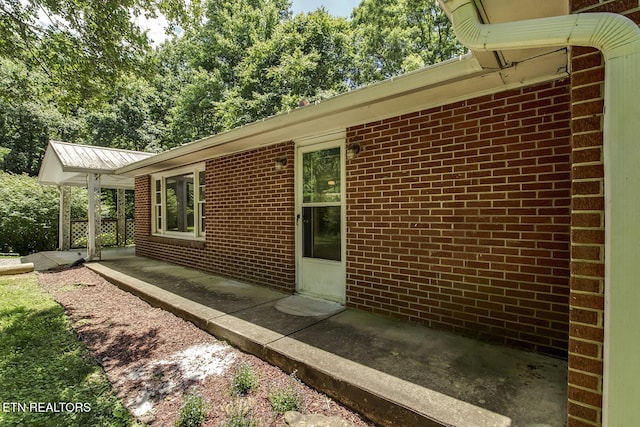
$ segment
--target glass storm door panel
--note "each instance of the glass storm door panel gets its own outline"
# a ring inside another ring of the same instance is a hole
[[[343,150],[341,140],[332,142],[299,148],[299,158],[298,181],[299,189],[297,222],[298,226],[298,291],[304,294],[343,303],[345,298],[344,238],[344,187],[344,167]]]
[[[303,227],[302,240],[303,238],[304,257],[341,261],[341,164],[340,147],[335,147],[318,151],[303,153],[302,165],[303,171],[303,207],[302,211]]]

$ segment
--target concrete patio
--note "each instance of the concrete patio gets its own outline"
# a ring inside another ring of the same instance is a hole
[[[566,426],[567,361],[519,350],[490,344],[335,305],[303,297],[286,295],[266,288],[237,282],[199,271],[131,255],[129,251],[104,256],[102,261],[87,263],[87,267],[152,304],[191,321],[201,328],[243,350],[256,355],[289,372],[295,371],[303,381],[360,412],[378,424],[390,426]]]
[[[21,258],[22,263],[33,263],[36,271],[45,271],[68,266],[80,259],[87,257],[87,251],[83,248],[79,249],[64,251],[46,251],[34,253]],[[135,247],[132,246],[128,247],[102,248],[102,259],[107,260],[120,259],[126,257],[133,257],[135,254]]]

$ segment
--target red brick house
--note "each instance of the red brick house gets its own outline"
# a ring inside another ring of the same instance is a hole
[[[636,306],[640,301],[639,280],[630,273],[639,262],[640,174],[634,164],[640,157],[637,102],[640,32],[624,15],[640,23],[640,5],[637,0],[536,0],[441,0],[462,42],[470,47],[472,54],[220,134],[214,135],[121,168],[117,173],[136,177],[136,253],[209,271],[235,279],[331,300],[353,307],[471,336],[564,357],[569,359],[568,426],[627,425],[640,417],[640,370],[633,361],[640,352],[640,336],[633,330],[640,319]]]

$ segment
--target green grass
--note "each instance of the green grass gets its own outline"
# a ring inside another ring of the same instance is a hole
[[[0,426],[129,426],[134,424],[134,419],[115,396],[103,371],[90,357],[88,351],[74,333],[62,307],[40,288],[35,274],[15,276],[0,277]],[[59,402],[72,403],[82,410],[66,412]],[[49,412],[31,411],[32,405],[41,405],[41,409]],[[26,405],[27,410],[23,411],[18,405]]]

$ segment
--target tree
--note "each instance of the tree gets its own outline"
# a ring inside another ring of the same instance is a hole
[[[83,123],[84,138],[93,145],[140,151],[160,151],[161,144],[164,134],[163,118],[165,113],[159,105],[161,101],[155,88],[142,78],[131,76],[122,76],[115,88],[109,91],[108,102],[98,109],[83,111],[80,117]]]
[[[33,175],[37,175],[49,138],[61,139],[74,138],[79,133],[79,123],[73,118],[64,119],[51,100],[54,95],[48,86],[47,77],[40,72],[28,69],[25,65],[9,60],[0,58],[0,147],[4,148],[5,154],[0,164],[3,170]]]
[[[0,251],[7,252],[16,252],[24,255],[41,250],[55,250],[58,233],[57,216],[59,202],[57,188],[38,185],[35,179],[24,175],[17,175],[9,174],[0,171],[0,198],[4,201],[0,205]]]
[[[195,33],[163,47],[160,55],[166,71],[177,71],[177,79],[182,85],[170,114],[169,125],[172,144],[186,142],[261,119],[297,107],[302,98],[311,101],[346,91],[350,87],[353,59],[349,24],[345,19],[331,17],[324,10],[298,15],[292,18],[287,1],[242,0],[221,2],[210,1],[207,11],[208,21]]]
[[[40,185],[34,177],[30,177],[24,174],[13,174],[0,171],[0,228],[0,252],[16,252],[22,255],[45,250],[55,250],[58,242],[59,198],[59,191],[57,187]],[[74,188],[72,192],[71,212],[72,218],[85,218],[89,199],[85,190]]]
[[[308,14],[300,14],[284,21],[276,29],[272,37],[253,46],[244,61],[239,64],[238,73],[240,77],[239,88],[241,96],[247,101],[246,116],[252,121],[298,107],[301,100],[314,101],[349,90],[353,59],[349,25],[346,19],[331,17],[323,8]]]
[[[289,17],[289,4],[287,0],[209,0],[206,6],[206,22],[192,32],[186,34],[181,40],[172,42],[160,49],[163,67],[160,71],[164,76],[170,71],[181,85],[176,94],[174,105],[169,114],[169,147],[225,130],[256,120],[255,116],[248,114],[248,101],[240,89],[240,75],[254,47],[271,39],[278,26]]]
[[[465,52],[464,48],[456,41],[449,20],[433,0],[364,0],[354,11],[352,20],[355,50],[358,54],[355,62],[357,71],[353,77],[357,84],[365,84],[384,79],[449,59]]]
[[[157,17],[160,13],[167,17],[170,24],[187,28],[200,18],[200,1],[191,0],[188,4],[178,0],[6,0],[0,4],[0,56],[22,62],[31,68],[36,68],[47,75],[57,87],[63,88],[58,104],[68,110],[72,110],[87,100],[99,96],[102,91],[112,85],[122,73],[138,70],[149,49],[149,41],[146,33],[140,29],[136,22],[139,17]]]
[[[223,81],[232,84],[226,88],[230,88],[236,81],[237,66],[246,58],[247,54],[256,43],[271,39],[275,30],[283,21],[289,17],[289,0],[209,0],[206,7],[206,23],[199,28],[192,36],[193,46],[190,57],[190,65],[195,69],[201,68],[207,71],[219,70]]]

